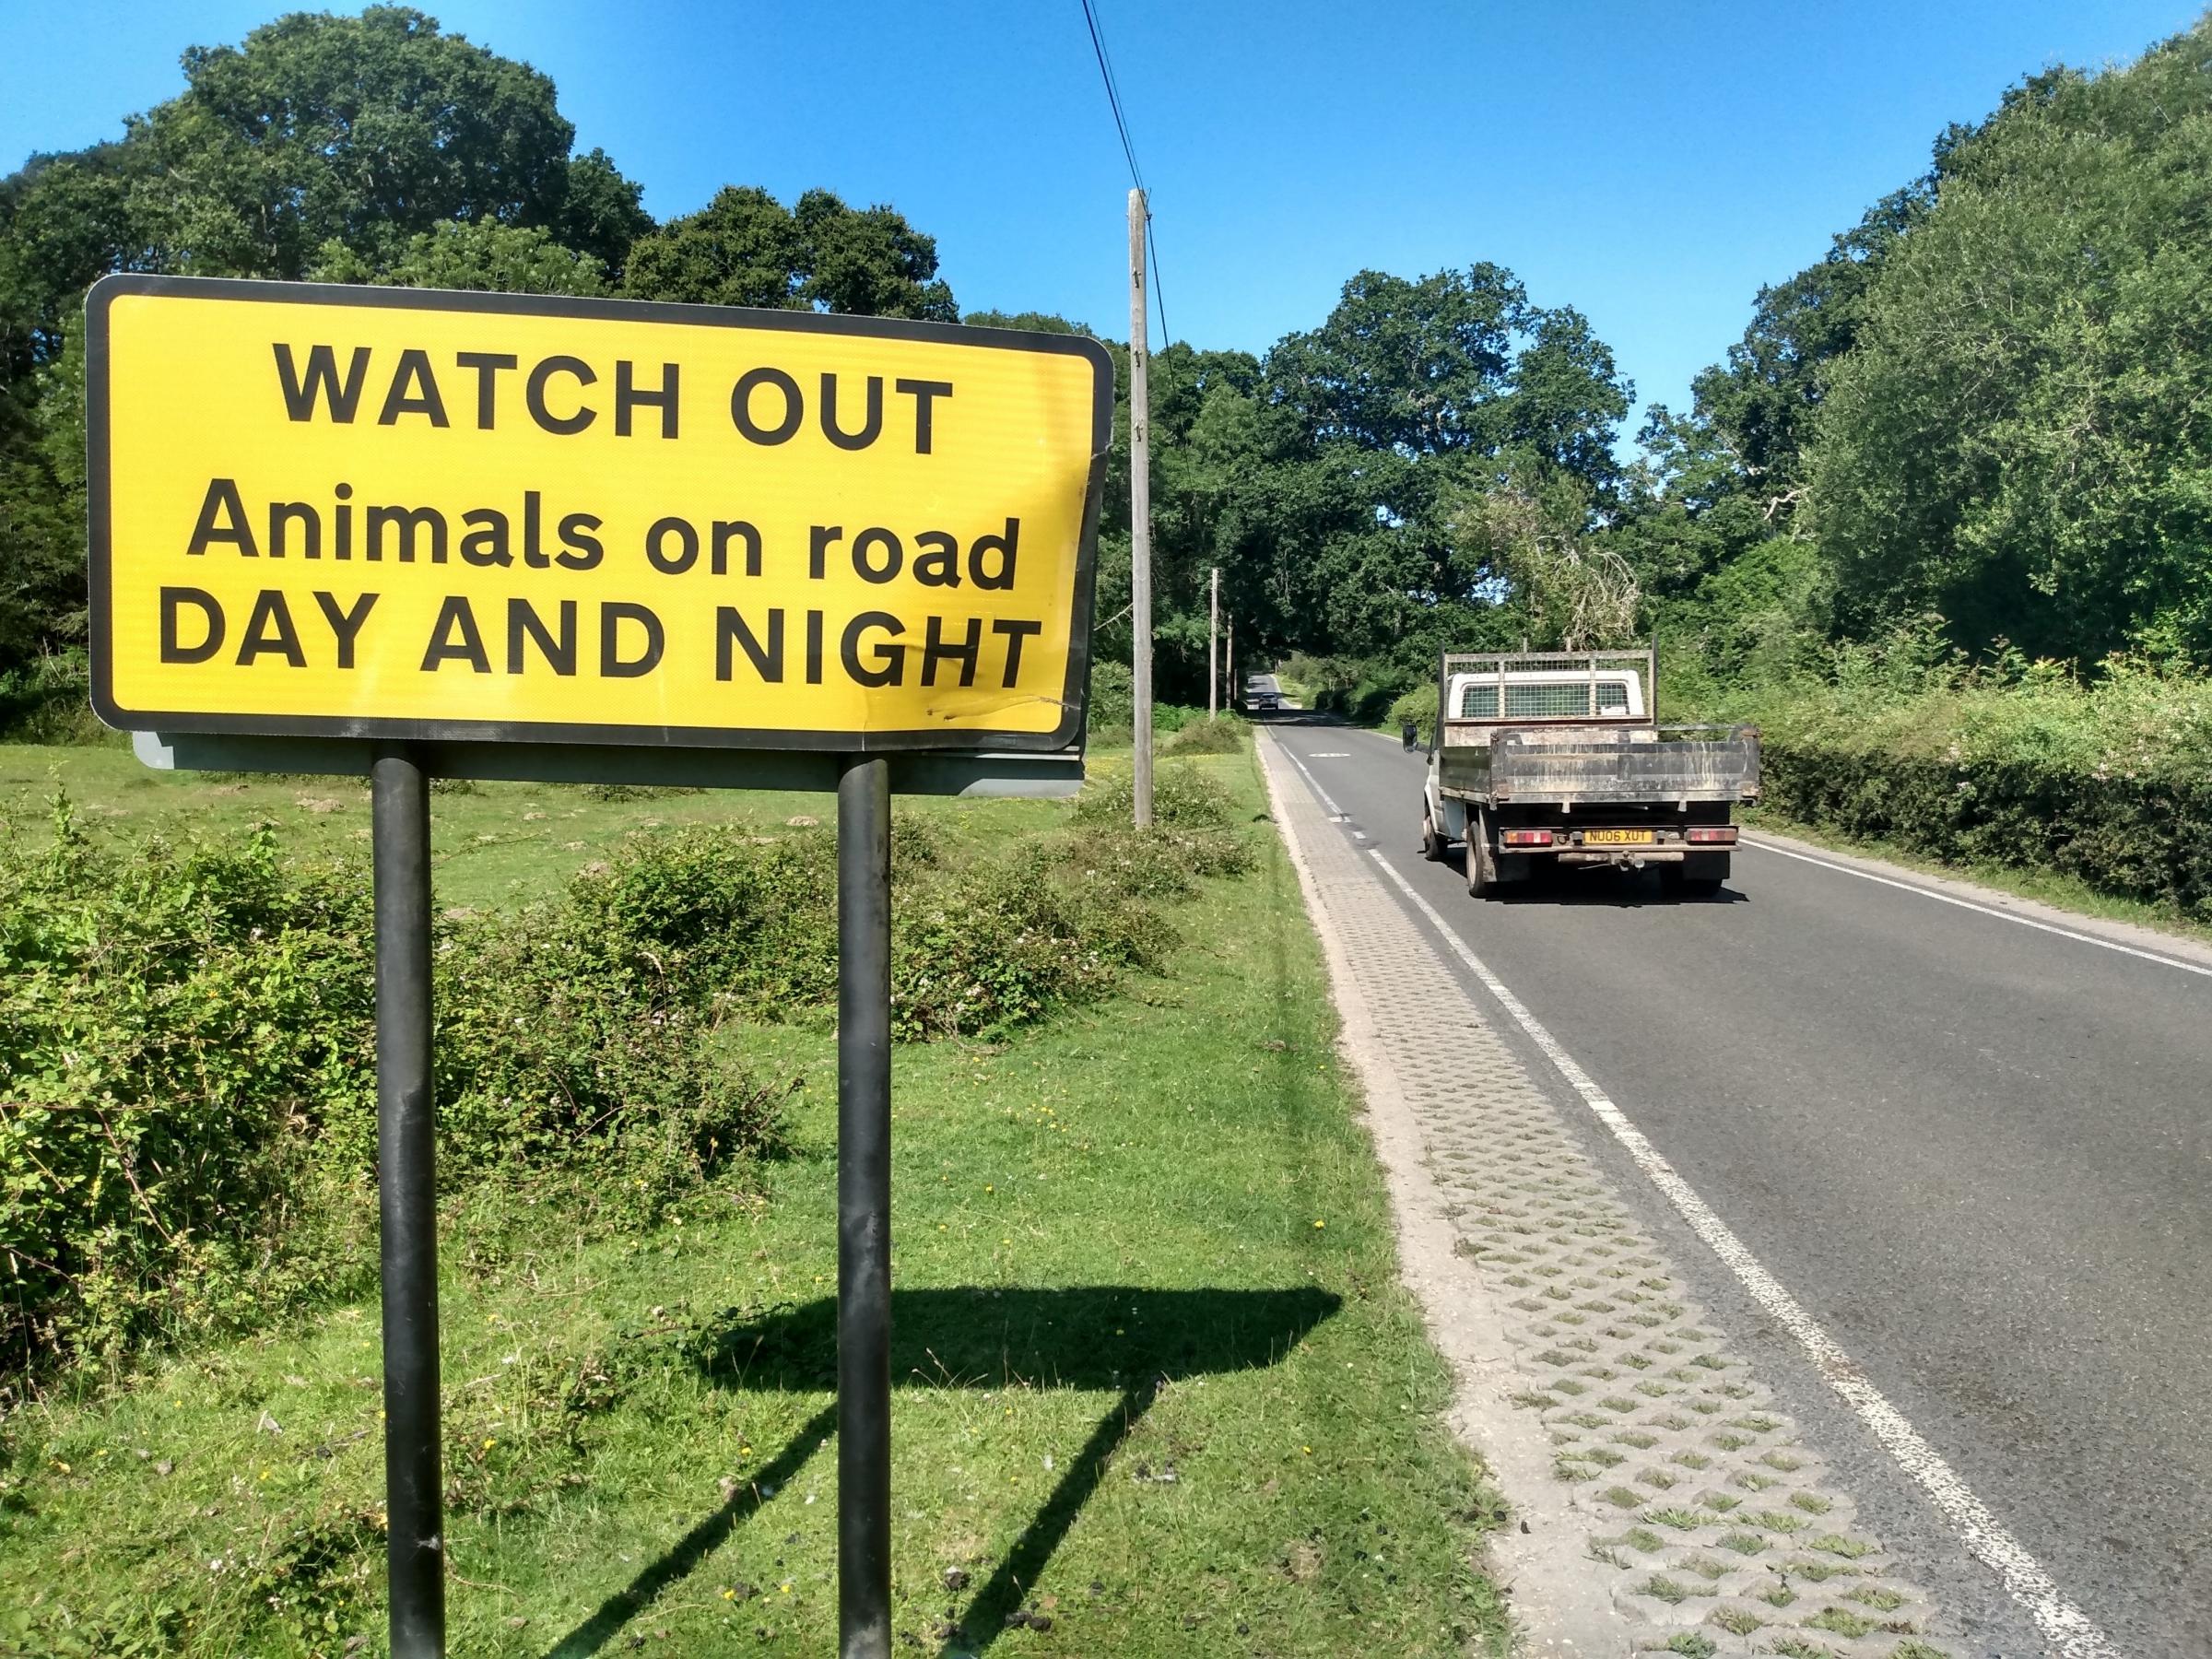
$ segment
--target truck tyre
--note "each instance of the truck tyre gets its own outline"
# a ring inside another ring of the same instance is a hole
[[[1491,849],[1490,823],[1488,814],[1470,808],[1465,843],[1465,869],[1468,891],[1471,897],[1480,898],[1494,890],[1499,882],[1495,856]]]
[[[1425,802],[1423,803],[1420,850],[1424,858],[1431,862],[1441,861],[1445,854],[1447,841],[1438,833]]]
[[[1691,853],[1667,872],[1669,878],[1665,884],[1670,892],[1680,897],[1705,899],[1717,896],[1729,873],[1730,862],[1727,853]]]

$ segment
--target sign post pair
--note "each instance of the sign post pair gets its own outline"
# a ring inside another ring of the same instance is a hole
[[[401,1659],[445,1653],[436,1266],[429,781],[436,775],[836,789],[839,873],[839,1444],[841,1651],[851,1659],[889,1653],[889,802],[892,792],[1065,794],[1080,782],[1097,520],[1112,403],[1111,361],[1095,340],[782,311],[121,276],[98,284],[87,304],[93,705],[157,764],[366,774],[372,794],[379,1131],[392,1652]]]

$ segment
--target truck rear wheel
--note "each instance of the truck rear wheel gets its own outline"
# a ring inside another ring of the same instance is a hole
[[[1680,862],[1663,870],[1663,887],[1672,896],[1692,898],[1712,898],[1719,893],[1729,873],[1730,861],[1727,853],[1690,853]]]

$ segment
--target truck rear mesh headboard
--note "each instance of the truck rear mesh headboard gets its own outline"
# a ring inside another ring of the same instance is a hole
[[[1606,696],[1601,676],[1631,673],[1640,677],[1647,721],[1655,713],[1655,653],[1645,650],[1588,653],[1444,653],[1438,684],[1440,705],[1444,720],[1603,719],[1625,714],[1625,706]],[[1517,673],[1585,674],[1586,682],[1511,685],[1507,677]],[[1464,707],[1452,707],[1449,699],[1452,679],[1468,674],[1496,677],[1490,687],[1478,682],[1463,689]]]

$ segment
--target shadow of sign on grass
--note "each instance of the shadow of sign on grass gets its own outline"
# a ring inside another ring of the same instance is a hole
[[[1276,1290],[1189,1289],[1097,1286],[1062,1288],[968,1288],[906,1289],[893,1291],[893,1385],[994,1389],[1013,1385],[1112,1393],[1116,1398],[1011,1548],[972,1595],[944,1642],[944,1653],[981,1654],[1007,1626],[1107,1471],[1112,1457],[1169,1382],[1272,1365],[1340,1307],[1338,1296],[1312,1287]],[[836,1380],[835,1301],[825,1299],[757,1313],[735,1311],[706,1324],[693,1345],[692,1360],[718,1385],[752,1392],[830,1392]],[[795,1476],[835,1430],[833,1403],[815,1414],[774,1459],[553,1648],[547,1659],[582,1659],[600,1651],[628,1621],[697,1567]]]

